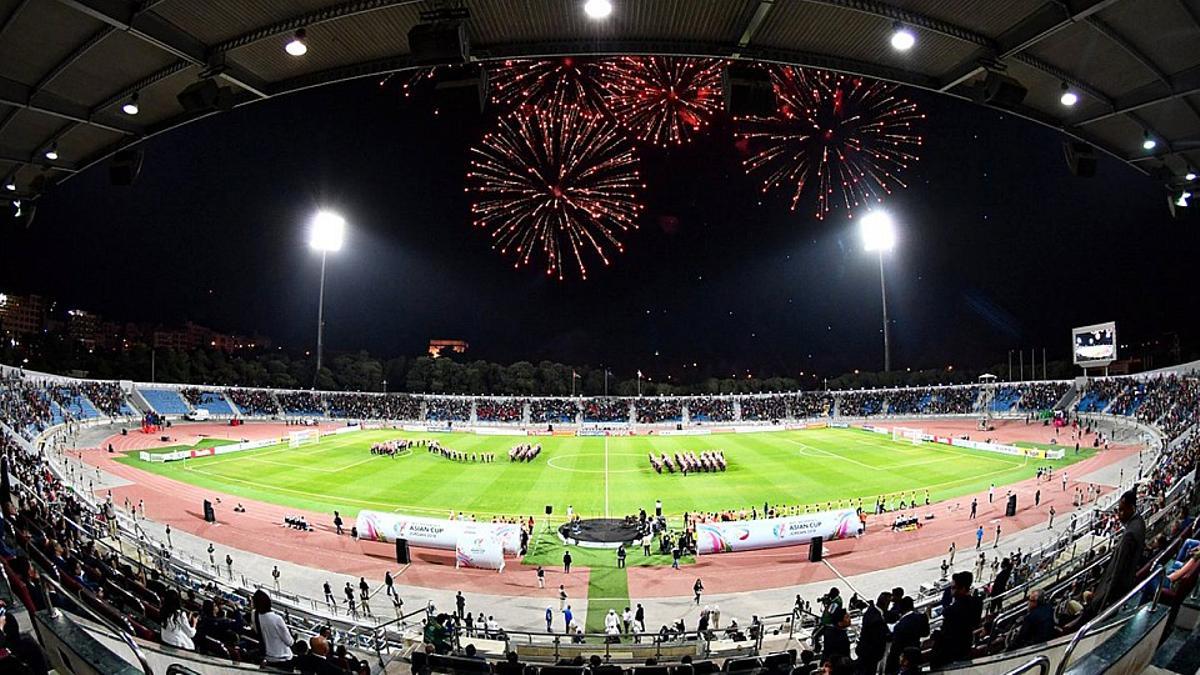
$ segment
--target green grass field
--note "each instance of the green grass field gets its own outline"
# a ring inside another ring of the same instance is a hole
[[[663,500],[665,514],[759,507],[763,504],[806,505],[861,498],[868,509],[877,495],[916,491],[920,499],[927,488],[934,502],[1031,477],[1039,465],[1064,466],[1092,455],[1092,449],[1051,463],[930,443],[916,445],[858,429],[815,429],[799,431],[699,436],[617,437],[513,437],[399,432],[394,430],[366,431],[330,437],[320,443],[293,448],[282,445],[233,454],[166,463],[143,462],[132,452],[119,461],[169,478],[234,495],[317,512],[341,511],[350,521],[361,508],[443,517],[459,510],[486,520],[493,514],[542,517],[545,505],[553,505],[558,520],[570,504],[582,517],[624,516]],[[590,568],[586,629],[602,631],[604,611],[629,604],[625,570],[616,569],[614,552],[574,548],[575,565]],[[722,449],[729,467],[725,473],[658,474],[648,465],[647,452],[701,451]],[[457,463],[420,449],[394,459],[370,454],[371,444],[397,438],[435,438],[447,448],[469,453],[496,452],[496,463]],[[524,563],[560,566],[563,546],[555,537],[537,536]],[[509,463],[507,449],[530,440],[543,444],[542,454],[532,463]],[[629,566],[671,564],[668,556],[643,557],[636,549],[630,551]]]
[[[1056,462],[1043,462],[929,443],[915,445],[857,429],[816,429],[799,431],[701,436],[619,437],[542,437],[543,454],[532,463],[509,463],[507,449],[526,438],[451,434],[412,433],[386,430],[351,433],[293,449],[284,445],[233,454],[166,463],[144,463],[132,452],[120,461],[170,478],[235,495],[315,511],[339,510],[350,515],[364,509],[442,516],[458,510],[484,518],[493,514],[539,517],[549,503],[560,516],[570,504],[582,517],[620,516],[651,507],[660,498],[667,514],[758,507],[764,503],[798,505],[861,497],[868,502],[877,495],[928,489],[935,501],[1031,477],[1038,463],[1062,466],[1089,456],[1091,451]],[[656,474],[648,463],[647,452],[723,450],[728,464],[726,473]],[[495,452],[496,463],[456,463],[420,449],[396,459],[369,454],[372,443],[398,438],[435,438],[448,448],[469,453]]]

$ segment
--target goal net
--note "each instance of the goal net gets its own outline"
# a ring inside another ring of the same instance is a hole
[[[318,430],[306,430],[302,431],[289,432],[289,447],[294,448],[304,445],[319,443],[320,438],[320,434]]]
[[[892,427],[892,440],[901,442],[908,441],[915,445],[922,443],[924,439],[924,434],[923,429],[902,427]]]

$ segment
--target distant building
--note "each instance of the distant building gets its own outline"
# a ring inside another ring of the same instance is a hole
[[[67,311],[66,324],[66,333],[70,338],[79,342],[91,350],[99,344],[103,342],[102,321],[97,314],[83,310],[73,309]]]
[[[446,351],[458,354],[462,354],[467,352],[469,346],[466,341],[459,340],[434,339],[429,341],[428,348],[428,354],[433,358],[437,358],[443,355]]]
[[[270,339],[260,336],[244,336],[220,333],[209,328],[188,321],[182,328],[170,329],[160,329],[153,332],[153,347],[188,351],[198,349],[216,349],[229,352],[247,349],[257,349],[271,346]]]
[[[48,315],[53,303],[39,295],[17,295],[0,293],[0,333],[11,335],[26,335],[40,332],[45,328]]]

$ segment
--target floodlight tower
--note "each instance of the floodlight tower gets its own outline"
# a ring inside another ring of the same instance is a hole
[[[316,213],[310,224],[309,244],[312,249],[321,252],[321,268],[318,313],[317,347],[316,354],[316,368],[314,376],[314,390],[322,367],[323,344],[323,330],[324,326],[323,311],[326,265],[327,254],[341,249],[343,242],[345,226],[345,220],[340,214],[323,210]]]
[[[864,215],[860,222],[860,231],[864,244],[865,250],[869,252],[877,252],[879,261],[883,325],[884,355],[884,372],[890,371],[890,348],[883,255],[894,248],[896,238],[894,222],[891,216],[886,211],[878,210],[873,210]]]

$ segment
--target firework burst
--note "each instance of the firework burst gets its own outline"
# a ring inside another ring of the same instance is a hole
[[[723,107],[721,76],[724,63],[717,60],[652,56],[644,57],[632,56],[603,61],[603,79],[609,92],[608,103],[609,109],[617,120],[642,142],[663,146],[681,144],[689,141],[709,123],[713,115],[720,112]]]
[[[602,83],[604,68],[602,61],[573,57],[536,60],[509,60],[501,62],[489,70],[489,83],[492,102],[509,108],[562,110],[568,107],[577,108],[583,116],[597,116],[605,111],[606,92]]]
[[[635,228],[643,206],[637,199],[642,186],[635,149],[614,124],[602,117],[585,114],[577,105],[559,108],[517,112],[499,120],[497,128],[484,136],[479,146],[472,149],[467,191],[478,195],[472,206],[474,225],[489,232],[495,249],[515,257],[514,268],[530,264],[535,258],[544,257],[545,274],[564,280],[564,266],[573,265],[583,280],[589,275],[585,258],[596,256],[606,265],[610,264],[609,251],[624,252],[619,236]]]
[[[789,185],[793,211],[806,188],[812,184],[817,193],[816,217],[821,220],[837,205],[849,210],[869,201],[880,201],[896,187],[907,187],[898,175],[918,158],[916,153],[922,141],[912,127],[925,116],[918,111],[916,104],[898,96],[896,85],[849,75],[788,66],[770,69],[778,104],[777,113],[770,117],[746,117],[738,120],[738,134],[751,154],[743,163],[748,173],[762,173],[764,191]]]

